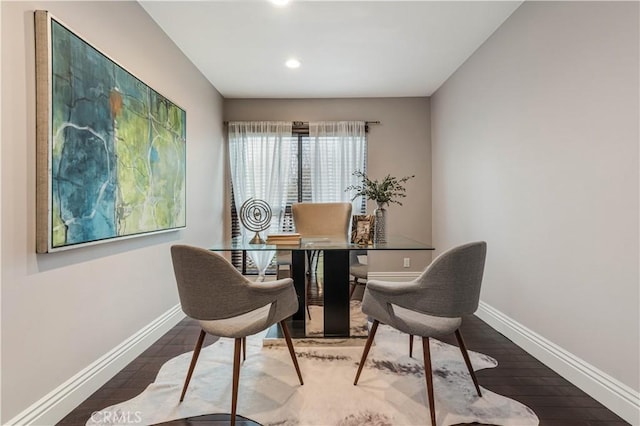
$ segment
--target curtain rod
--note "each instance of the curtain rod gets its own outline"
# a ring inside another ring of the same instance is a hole
[[[293,125],[296,126],[308,126],[309,124],[309,122],[299,121],[292,121]],[[374,124],[381,124],[381,122],[379,121],[364,121],[365,123],[365,125]],[[225,125],[228,125],[229,121],[223,121],[224,126]],[[287,120],[283,120],[281,121],[285,121]]]

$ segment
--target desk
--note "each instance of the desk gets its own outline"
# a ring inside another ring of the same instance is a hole
[[[305,266],[305,251],[322,250],[324,254],[324,263],[323,268],[325,285],[324,290],[324,337],[349,337],[349,250],[435,250],[431,246],[405,237],[395,236],[389,238],[386,243],[375,244],[371,246],[360,246],[345,242],[337,242],[321,238],[302,239],[298,245],[283,245],[249,244],[248,240],[240,237],[234,238],[229,242],[210,248],[213,251],[249,251],[290,250],[292,254],[292,276],[298,298],[299,308],[292,318],[293,322],[292,333],[295,337],[304,337],[306,315]]]

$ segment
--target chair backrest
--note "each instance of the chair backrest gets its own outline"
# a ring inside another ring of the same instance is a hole
[[[416,280],[426,291],[422,292],[420,304],[424,304],[427,313],[438,316],[451,317],[459,317],[474,313],[478,306],[486,256],[487,244],[483,241],[470,243],[455,247],[443,253],[434,260]]]
[[[316,237],[320,237],[327,238],[338,241],[347,241],[352,208],[351,203],[343,202],[338,203],[296,203],[292,205],[292,211],[294,223],[297,231],[303,238]]]
[[[200,248],[184,245],[173,245],[171,249],[172,260],[182,309],[189,317],[201,320],[223,319],[248,312],[261,306],[249,297],[246,297],[248,280],[241,274],[220,254]]]
[[[367,254],[367,250],[359,249],[355,249],[357,250],[351,250],[349,251],[350,257],[350,265],[359,264],[361,264],[359,259],[358,256],[366,256]]]
[[[367,250],[350,250],[350,274],[354,276],[356,280],[359,279],[366,280],[368,276],[368,265],[364,263],[360,263],[358,256],[367,256]]]

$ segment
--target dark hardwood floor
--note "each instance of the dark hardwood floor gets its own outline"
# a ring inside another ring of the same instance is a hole
[[[628,424],[585,393],[564,379],[476,317],[466,317],[461,330],[468,348],[494,357],[498,362],[498,368],[477,371],[477,376],[481,386],[526,404],[539,416],[541,426],[620,426]],[[106,407],[132,398],[142,392],[154,379],[159,369],[165,362],[179,354],[192,351],[200,330],[196,321],[185,319],[167,333],[61,421],[59,425],[84,425],[92,413]],[[220,426],[228,424],[229,415],[213,414],[164,423],[164,425]],[[311,304],[322,304],[317,295],[321,292],[321,285],[311,279],[308,288]],[[238,418],[237,426],[257,425],[257,423]],[[446,342],[455,345],[455,339],[452,335]],[[208,335],[205,346],[213,340]]]

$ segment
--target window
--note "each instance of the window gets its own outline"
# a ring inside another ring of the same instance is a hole
[[[287,157],[282,158],[278,167],[288,169],[281,190],[284,201],[282,212],[272,206],[274,213],[274,227],[279,232],[294,232],[294,226],[291,211],[292,204],[298,202],[328,202],[351,201],[351,195],[343,190],[352,183],[358,183],[352,173],[356,170],[366,171],[366,136],[364,130],[364,123],[344,122],[332,123],[312,123],[308,126],[301,123],[294,123],[290,137],[281,137],[281,153]],[[241,252],[233,252],[231,262],[245,274],[258,274],[258,269],[253,261]],[[256,150],[251,156],[251,167],[268,168],[273,167],[272,158],[267,151]],[[241,230],[234,201],[231,208],[232,226],[232,236],[240,236]],[[353,214],[365,213],[366,200],[361,198],[354,201]],[[275,265],[272,261],[266,272],[275,273]],[[236,179],[232,184],[232,198],[235,194],[233,186],[237,184]],[[356,127],[355,133],[349,127]],[[358,126],[362,130],[358,133]]]

